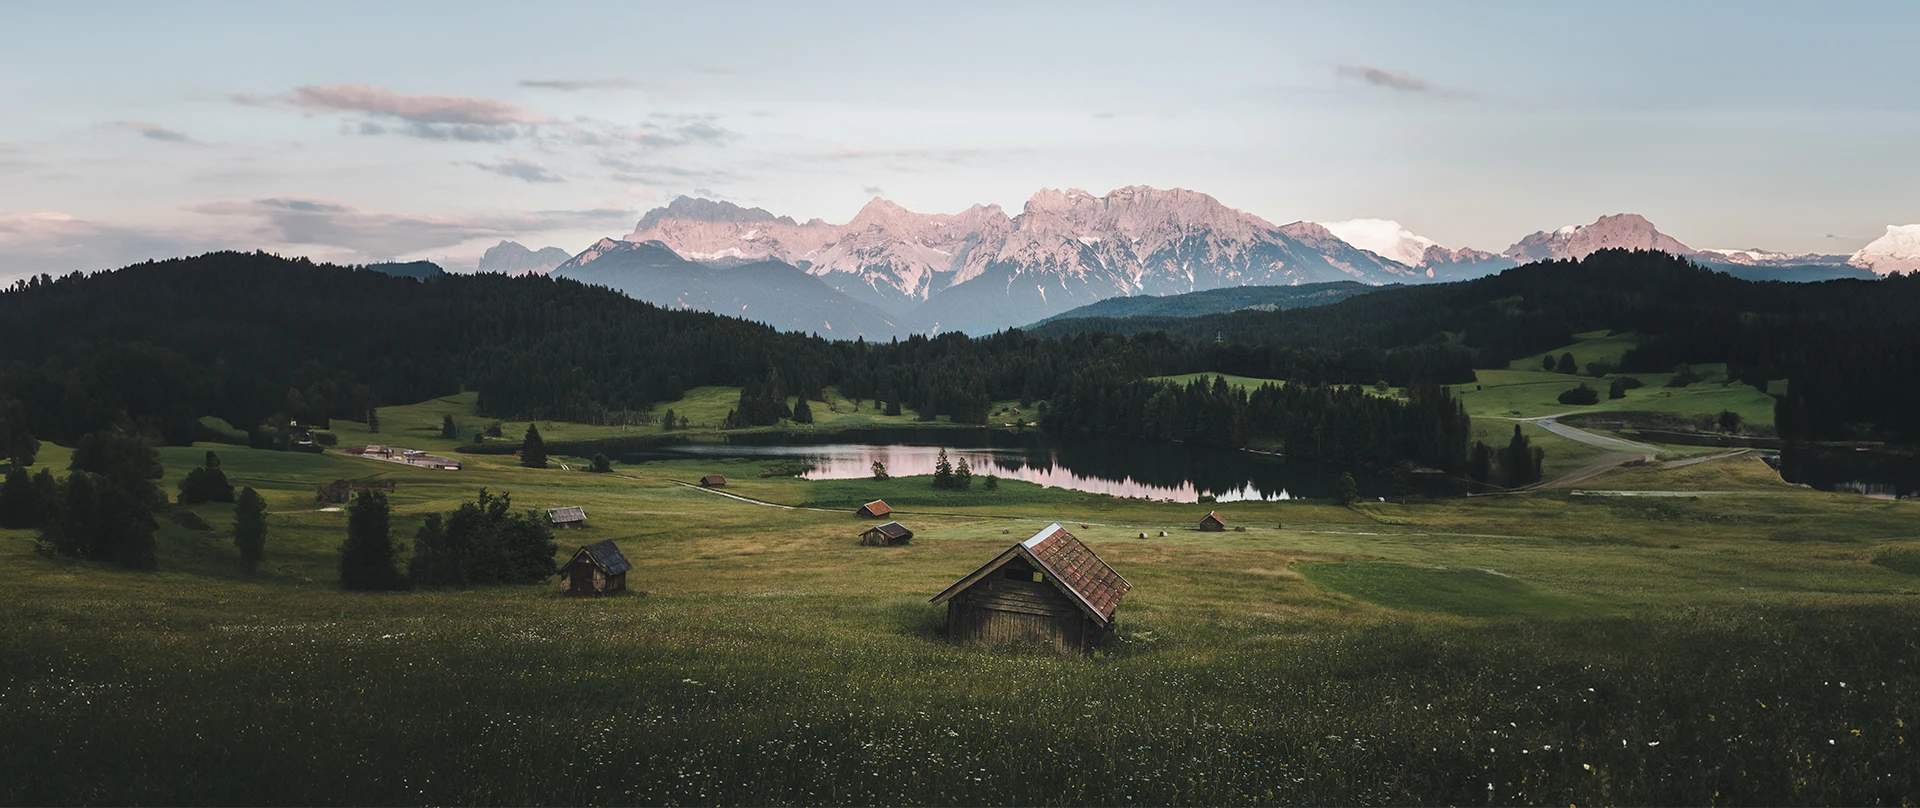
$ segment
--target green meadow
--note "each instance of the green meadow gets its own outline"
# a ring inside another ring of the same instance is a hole
[[[924,478],[805,482],[744,460],[616,465],[612,474],[516,468],[508,455],[467,455],[464,471],[430,471],[359,458],[202,446],[162,449],[169,492],[210,447],[234,483],[258,488],[270,504],[267,564],[243,573],[231,545],[232,506],[196,506],[211,532],[162,521],[159,572],[141,573],[36,554],[31,532],[0,531],[0,796],[6,804],[1277,804],[1902,804],[1920,790],[1913,724],[1920,716],[1920,505],[1788,487],[1751,455],[1675,468],[1627,466],[1568,490],[1438,501],[1182,504],[1119,499],[1002,480],[997,491],[935,492]],[[627,597],[564,599],[555,585],[371,594],[340,591],[336,563],[347,515],[313,500],[314,484],[370,476],[394,481],[394,535],[405,544],[428,514],[450,510],[485,486],[528,508],[584,505],[591,527],[557,533],[561,557],[590,541],[613,538],[635,565]],[[1132,583],[1113,637],[1088,658],[949,643],[933,594],[1050,521],[1063,522]],[[370,439],[442,452],[441,415],[484,427],[466,396],[381,409],[381,433],[337,421],[342,446]],[[853,506],[883,496],[917,535],[905,547],[860,547]],[[540,422],[550,442],[621,429]],[[734,499],[683,484],[708,473],[726,474]],[[1204,534],[1190,528],[1210,508],[1240,530]],[[686,403],[697,422],[728,399],[719,391]],[[48,445],[39,460],[64,472],[67,450]]]

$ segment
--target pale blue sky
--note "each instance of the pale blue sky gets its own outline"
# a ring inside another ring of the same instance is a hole
[[[105,266],[215,247],[264,248],[342,260],[426,256],[459,266],[502,237],[578,251],[595,237],[628,233],[640,212],[682,194],[715,196],[797,217],[844,221],[875,193],[930,213],[991,201],[1015,213],[1036,188],[1077,187],[1100,193],[1129,184],[1193,188],[1276,222],[1388,217],[1446,245],[1499,250],[1529,232],[1636,211],[1690,245],[1851,253],[1894,223],[1920,222],[1920,4],[1653,3],[697,4],[468,2],[458,4],[6,3],[0,16],[0,276]]]

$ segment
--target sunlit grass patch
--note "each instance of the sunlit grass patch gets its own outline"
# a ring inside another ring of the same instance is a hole
[[[1523,581],[1490,570],[1434,568],[1387,562],[1312,562],[1296,565],[1296,569],[1313,584],[1388,608],[1412,611],[1441,612],[1472,617],[1540,617],[1563,616],[1588,611],[1574,598],[1540,589]]]
[[[1873,564],[1892,570],[1912,575],[1920,575],[1920,547],[1913,546],[1885,545],[1876,549],[1870,560]]]

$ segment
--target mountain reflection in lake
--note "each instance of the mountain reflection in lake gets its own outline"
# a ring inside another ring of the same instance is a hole
[[[822,435],[796,434],[757,434],[729,436],[725,443],[681,443],[621,453],[623,462],[699,456],[797,460],[813,465],[808,479],[845,479],[870,477],[873,463],[883,462],[891,476],[931,475],[942,447],[955,465],[964,457],[977,478],[992,474],[1002,478],[1114,496],[1193,501],[1207,493],[1221,502],[1333,497],[1340,467],[1290,461],[1274,456],[1185,445],[1104,438],[1057,437],[1037,432],[940,429],[936,430],[855,430]],[[1363,496],[1383,496],[1396,488],[1392,481],[1354,469]]]

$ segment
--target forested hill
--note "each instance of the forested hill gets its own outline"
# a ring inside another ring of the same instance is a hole
[[[1920,443],[1920,306],[1920,276],[1801,283],[1744,281],[1662,253],[1606,250],[1579,261],[1544,261],[1467,282],[1384,289],[1331,305],[1274,312],[1244,311],[1154,323],[1173,338],[1195,341],[1220,339],[1256,353],[1260,346],[1283,346],[1312,355],[1339,355],[1346,374],[1366,376],[1366,364],[1384,355],[1374,349],[1465,353],[1475,368],[1504,368],[1511,360],[1572,343],[1576,333],[1605,329],[1641,335],[1641,346],[1625,355],[1623,371],[1667,371],[1679,363],[1727,362],[1732,377],[1760,386],[1775,378],[1793,382],[1778,418],[1782,436],[1815,439],[1879,439]]]
[[[1349,381],[1334,355],[1177,341],[1155,332],[1131,338],[1100,334],[1045,341],[1015,331],[979,338],[950,334],[878,343],[832,342],[713,314],[661,309],[604,288],[543,276],[445,275],[420,280],[263,254],[218,253],[91,275],[33,279],[0,293],[0,432],[24,428],[37,438],[69,444],[89,433],[118,427],[177,444],[195,439],[200,416],[212,415],[261,435],[290,420],[324,425],[332,418],[363,419],[368,408],[473,390],[484,414],[604,423],[706,384],[742,387],[735,425],[767,425],[787,416],[793,395],[819,400],[821,388],[961,423],[984,423],[995,400],[1048,401],[1065,393],[1162,375],[1214,370],[1293,380],[1308,394],[1326,382]],[[1328,452],[1323,459],[1387,461],[1411,455],[1418,435],[1376,428]],[[1305,417],[1360,421],[1380,415],[1377,401],[1361,409],[1333,396],[1311,395],[1287,405]],[[1244,394],[1193,398],[1193,406],[1241,411]],[[1371,354],[1368,373],[1386,365],[1412,376],[1401,351]],[[1210,430],[1205,439],[1226,445],[1268,427],[1253,423],[1250,431]],[[1456,429],[1456,407],[1432,407],[1433,428]],[[1427,428],[1395,415],[1396,430]],[[1076,423],[1072,427],[1107,431],[1109,424]]]
[[[1131,327],[1149,319],[1177,319],[1249,309],[1267,311],[1325,305],[1383,288],[1351,281],[1339,281],[1293,286],[1258,286],[1230,287],[1164,296],[1144,295],[1111,298],[1070,310],[1027,327],[1029,333],[1046,336],[1104,331],[1119,333],[1135,333],[1147,329]],[[1134,322],[1117,324],[1109,322],[1123,318]]]
[[[645,408],[700,385],[742,386],[741,421],[772,424],[790,397],[834,385],[849,397],[894,402],[922,414],[981,424],[993,400],[1049,400],[1064,392],[1106,389],[1148,376],[1210,371],[1307,384],[1388,382],[1397,386],[1473,381],[1473,367],[1503,367],[1509,360],[1570,344],[1575,333],[1601,329],[1635,332],[1643,342],[1624,359],[1628,371],[1664,371],[1679,363],[1728,362],[1735,377],[1757,384],[1784,377],[1793,383],[1776,420],[1784,438],[1920,440],[1920,277],[1801,284],[1744,282],[1662,254],[1611,251],[1577,262],[1541,263],[1458,284],[1383,289],[1323,307],[1203,316],[1139,335],[1085,334],[1046,340],[1016,330],[977,339],[956,333],[884,343],[832,342],[713,314],[664,310],[599,287],[538,276],[448,275],[419,280],[262,254],[224,253],[139,265],[115,272],[26,282],[0,293],[0,422],[25,423],[35,436],[64,443],[116,424],[157,434],[172,443],[192,440],[200,416],[215,415],[246,429],[278,417],[320,423],[334,417],[361,419],[368,408],[474,389],[484,412],[498,416],[602,422],[618,410]]]

